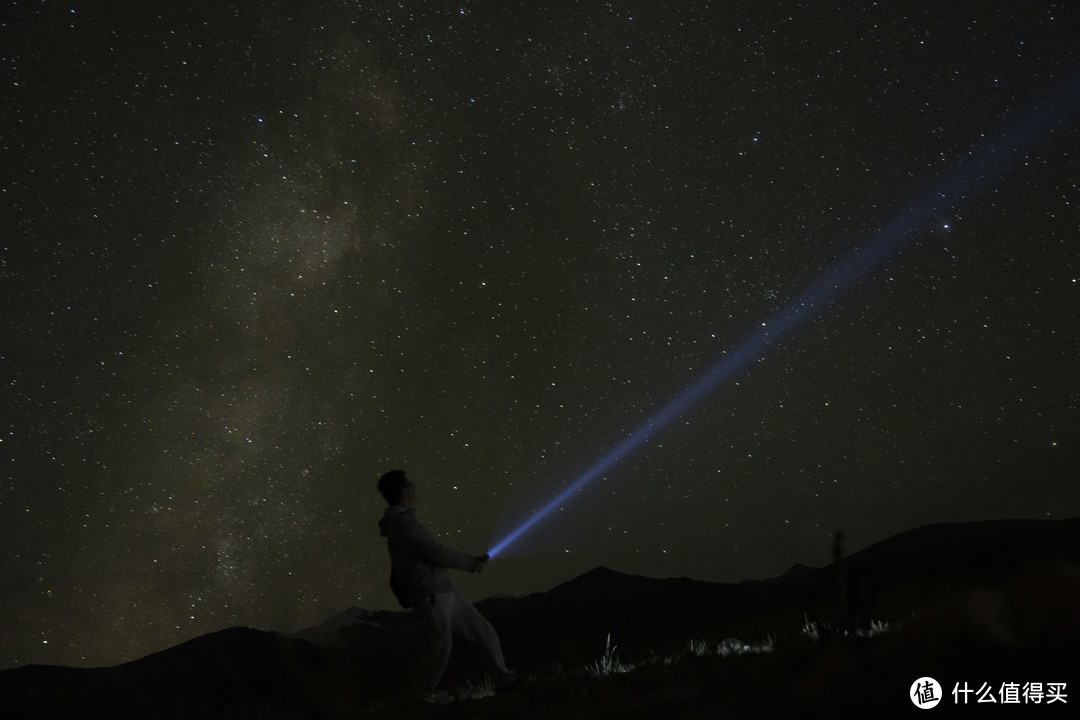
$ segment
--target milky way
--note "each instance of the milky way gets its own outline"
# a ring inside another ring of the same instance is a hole
[[[1075,83],[1074,12],[1067,3],[835,3],[832,9],[794,3],[655,4],[316,3],[296,7],[270,2],[203,10],[150,2],[116,15],[80,3],[11,5],[2,23],[0,126],[5,472],[0,490],[0,664],[113,665],[232,624],[294,631],[351,606],[391,608],[375,481],[384,470],[403,466],[419,484],[420,517],[445,543],[476,554],[556,495],[819,279],[958,169],[990,149],[975,186],[933,206],[895,254],[804,319],[724,387],[655,434],[478,575],[455,578],[468,597],[545,590],[599,564],[627,572],[731,582],[829,562],[833,532],[843,529],[848,551],[931,521],[1080,515],[1079,251],[1080,137],[1074,118],[1043,110]],[[1026,118],[1042,121],[1039,144],[999,134]]]

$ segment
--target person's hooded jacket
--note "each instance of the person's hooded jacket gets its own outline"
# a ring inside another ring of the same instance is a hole
[[[448,591],[452,588],[446,568],[452,568],[475,572],[482,567],[482,559],[445,547],[432,537],[415,517],[415,509],[398,506],[389,506],[379,524],[381,535],[387,537],[392,568],[390,582],[393,592],[402,606],[408,608],[432,594]]]

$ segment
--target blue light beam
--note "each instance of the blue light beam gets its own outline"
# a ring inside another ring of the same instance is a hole
[[[863,277],[884,266],[938,213],[962,203],[1004,174],[1008,166],[1046,141],[1056,128],[1065,128],[1076,113],[1080,98],[1080,73],[1073,73],[1045,102],[1037,103],[1000,132],[980,151],[971,153],[907,208],[896,215],[884,228],[842,259],[728,352],[710,369],[647,420],[606,455],[493,546],[487,553],[494,559],[553,511],[566,503],[571,496],[602,475],[646,441],[714,392],[723,384],[764,354],[770,347],[789,335],[807,317],[818,312]]]

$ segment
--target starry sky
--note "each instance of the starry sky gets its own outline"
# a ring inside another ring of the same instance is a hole
[[[19,0],[0,10],[0,191],[3,414],[0,497],[0,668],[33,663],[114,665],[233,624],[291,632],[350,607],[393,608],[375,484],[382,471],[401,466],[418,483],[419,517],[444,543],[478,555],[556,495],[858,247],[864,247],[916,204],[924,208],[900,245],[672,422],[570,498],[476,575],[454,575],[468,598],[544,591],[598,565],[641,575],[732,582],[830,562],[833,532],[843,529],[849,553],[909,528],[942,521],[1080,516],[1080,250],[1080,133],[1077,122],[1076,6],[1066,2],[493,2],[372,2],[104,3]],[[932,191],[960,167],[977,169],[945,194]]]

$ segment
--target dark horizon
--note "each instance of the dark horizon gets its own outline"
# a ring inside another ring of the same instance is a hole
[[[742,716],[789,716],[810,705],[822,704],[892,717],[909,710],[908,689],[916,678],[934,677],[948,698],[949,689],[974,678],[1003,699],[1007,682],[1017,691],[1036,683],[1065,704],[1080,667],[1076,658],[1080,518],[1059,521],[1011,520],[941,524],[901,533],[823,568],[758,583],[718,584],[684,578],[652,579],[598,567],[540,594],[480,601],[477,606],[495,625],[522,683],[478,702],[473,692],[486,670],[479,652],[455,650],[443,685],[469,717],[560,717],[571,707],[576,717],[611,717],[621,707],[652,718],[643,706],[662,706],[667,717],[700,717],[724,711]],[[187,716],[277,716],[326,718],[431,716],[432,708],[402,701],[414,664],[420,625],[410,612],[351,610],[323,626],[289,636],[241,626],[219,630],[115,668],[87,669],[32,666],[0,672],[0,692],[18,717],[142,718],[167,711]],[[627,682],[611,685],[595,658],[618,659]],[[1036,690],[1010,700],[1018,704],[1045,703]]]

